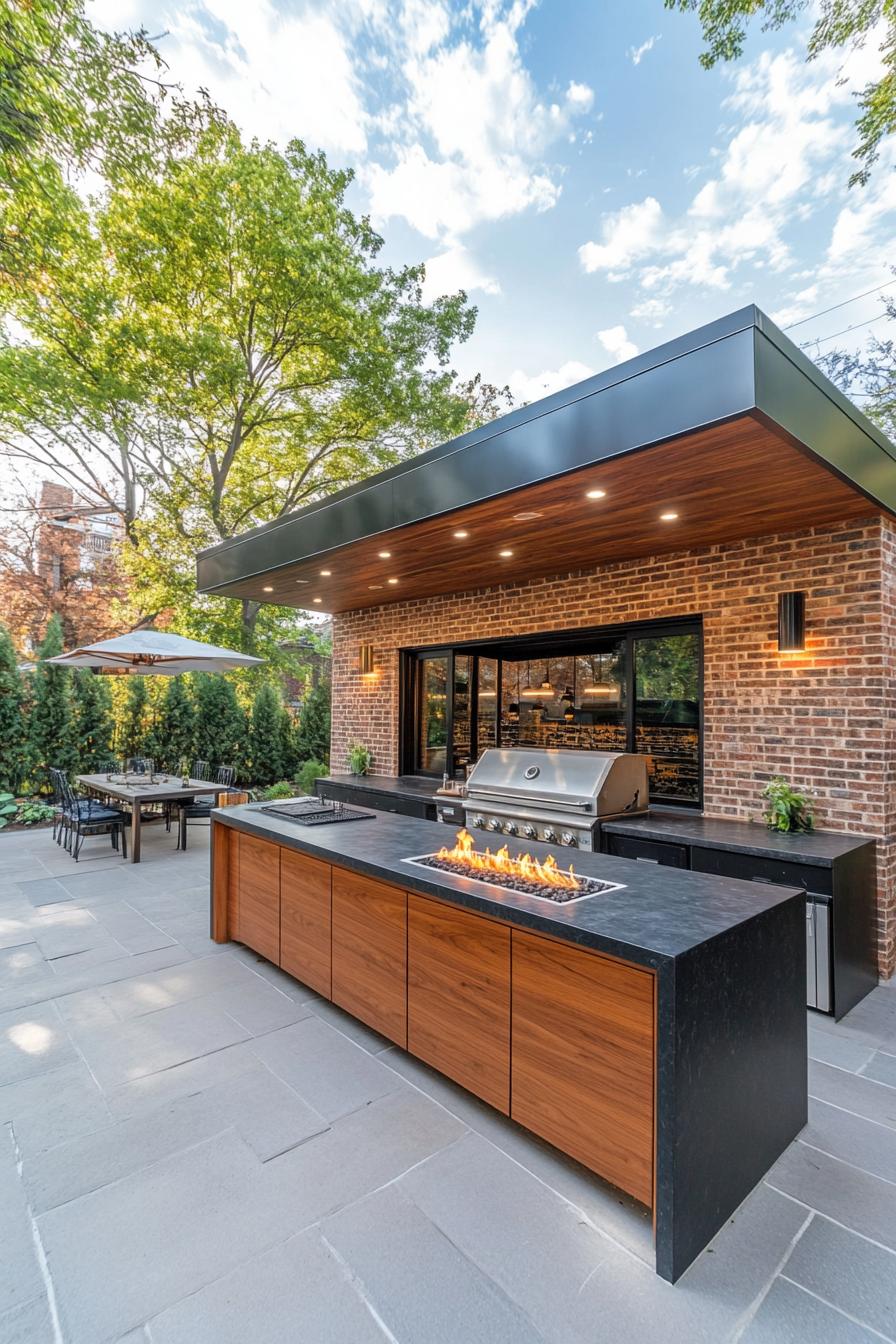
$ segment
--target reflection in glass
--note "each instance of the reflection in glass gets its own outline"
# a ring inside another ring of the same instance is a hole
[[[690,803],[699,802],[699,640],[696,633],[639,638],[634,641],[635,679],[634,750],[651,756],[649,769],[651,797]]]
[[[417,719],[416,768],[421,772],[441,774],[447,769],[447,717],[448,657],[443,655],[421,659],[419,675],[419,705]]]
[[[496,745],[496,737],[498,706],[497,698],[498,660],[491,658],[480,657],[478,661],[477,728],[477,754],[485,749]]]
[[[452,759],[451,772],[461,772],[471,761],[471,704],[470,693],[472,658],[468,655],[456,654],[454,660]]]

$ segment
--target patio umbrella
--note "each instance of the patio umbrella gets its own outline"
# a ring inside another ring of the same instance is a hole
[[[89,668],[96,672],[111,674],[165,675],[173,676],[188,672],[221,672],[257,665],[266,660],[173,634],[145,629],[78,648],[68,653],[47,659],[46,663],[74,667]]]

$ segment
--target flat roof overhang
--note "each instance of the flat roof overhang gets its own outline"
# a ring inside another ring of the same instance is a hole
[[[883,512],[896,516],[896,449],[757,308],[750,306],[559,393],[527,406],[287,517],[201,552],[196,563],[198,591],[336,612],[544,577],[621,560],[685,550]]]

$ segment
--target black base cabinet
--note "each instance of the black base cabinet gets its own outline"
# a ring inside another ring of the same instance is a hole
[[[657,813],[626,822],[606,823],[602,829],[603,851],[638,861],[763,883],[805,887],[807,894],[806,919],[807,1006],[840,1019],[877,985],[875,910],[876,885],[875,840],[831,832],[815,832],[809,835],[777,835],[754,823],[699,817],[679,817]]]

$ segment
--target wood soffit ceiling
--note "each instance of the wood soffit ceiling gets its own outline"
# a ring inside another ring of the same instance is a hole
[[[326,612],[339,612],[549,576],[650,555],[691,550],[750,537],[873,515],[878,507],[808,455],[747,414],[737,420],[526,487],[438,517],[417,522],[219,589],[224,594]],[[602,498],[587,498],[588,490],[604,490]],[[676,519],[662,520],[662,513],[675,513]]]

